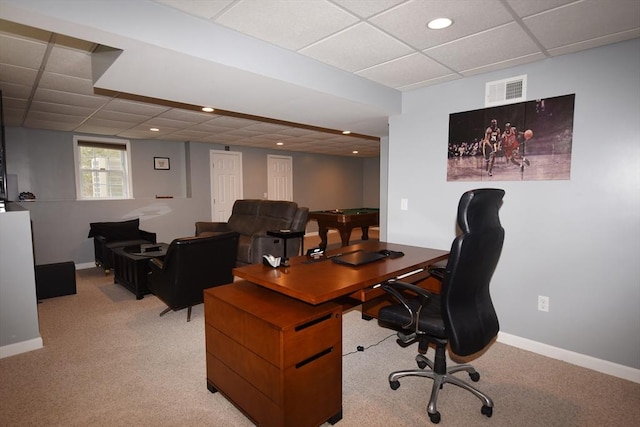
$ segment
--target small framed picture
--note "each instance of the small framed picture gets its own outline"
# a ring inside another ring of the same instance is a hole
[[[154,157],[154,169],[157,170],[170,170],[170,159],[167,157]]]

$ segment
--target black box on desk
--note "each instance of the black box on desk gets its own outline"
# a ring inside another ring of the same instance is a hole
[[[36,265],[35,270],[36,290],[37,300],[67,295],[76,294],[76,288],[75,265],[73,261],[41,265]]]

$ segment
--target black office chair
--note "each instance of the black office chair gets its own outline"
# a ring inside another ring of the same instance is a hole
[[[188,307],[187,321],[190,321],[192,306],[202,303],[204,299],[203,289],[234,282],[232,270],[235,267],[239,237],[238,232],[227,232],[218,235],[205,237],[188,237],[176,239],[171,242],[163,261],[156,258],[149,261],[150,270],[148,284],[150,290],[169,307],[159,314],[162,316],[171,310],[177,311]]]
[[[429,417],[433,423],[438,423],[441,417],[436,407],[439,389],[446,383],[451,383],[471,392],[482,401],[481,414],[491,417],[494,404],[489,397],[471,385],[452,375],[457,372],[466,371],[475,383],[481,377],[471,365],[461,364],[447,369],[445,356],[447,346],[457,356],[470,356],[484,349],[495,339],[499,330],[498,320],[489,294],[489,285],[502,250],[504,233],[497,214],[505,191],[498,189],[479,189],[463,193],[458,206],[458,224],[462,232],[453,242],[446,267],[429,268],[431,275],[443,281],[441,295],[435,295],[417,286],[399,281],[389,281],[381,286],[400,303],[381,308],[379,312],[379,322],[401,330],[398,334],[400,345],[407,345],[417,341],[419,346],[419,353],[416,358],[419,369],[392,372],[389,376],[390,387],[395,390],[400,386],[399,379],[405,376],[419,376],[434,379],[428,409]],[[430,344],[435,345],[435,358],[433,362],[425,356]]]

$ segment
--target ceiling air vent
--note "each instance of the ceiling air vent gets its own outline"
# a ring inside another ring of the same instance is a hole
[[[506,79],[486,83],[485,94],[485,107],[501,105],[526,101],[527,74]]]

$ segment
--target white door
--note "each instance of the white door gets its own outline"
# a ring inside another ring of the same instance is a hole
[[[214,150],[210,151],[212,206],[212,221],[217,222],[226,222],[231,214],[234,201],[243,197],[242,166],[242,153]]]
[[[286,156],[268,155],[268,200],[280,200],[293,201],[293,196],[292,157]]]

